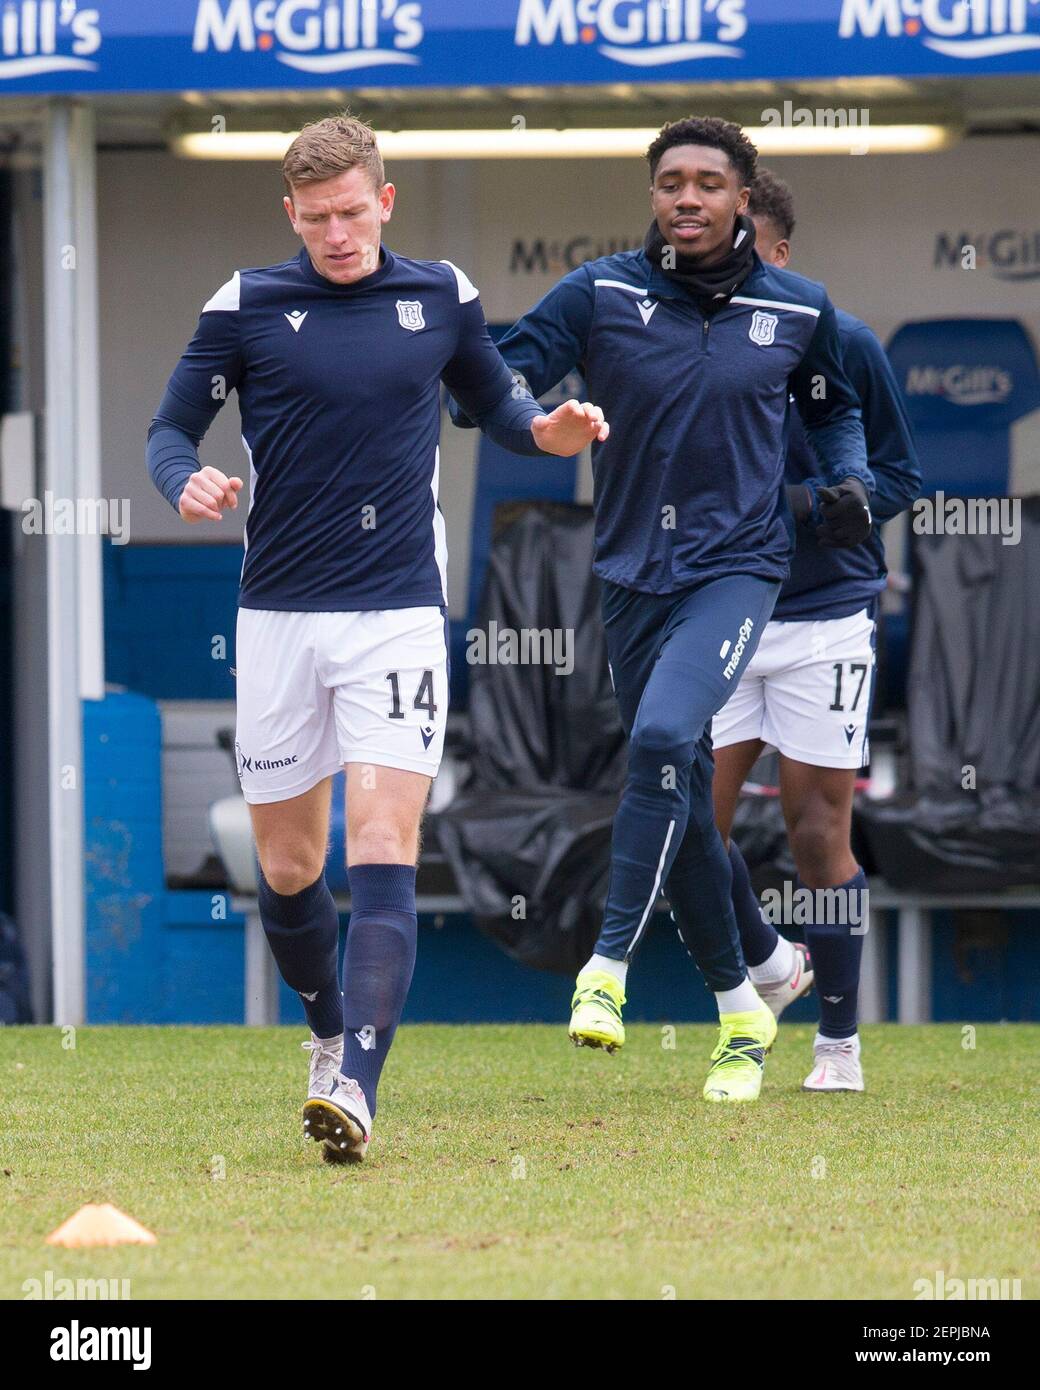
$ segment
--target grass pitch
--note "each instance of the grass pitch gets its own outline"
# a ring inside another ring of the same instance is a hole
[[[708,1106],[698,1098],[715,1032],[705,1026],[630,1026],[625,1049],[615,1057],[571,1049],[561,1026],[405,1026],[399,1034],[380,1091],[380,1107],[368,1160],[359,1167],[329,1168],[300,1131],[308,1062],[302,1029],[82,1027],[68,1049],[56,1028],[0,1029],[0,1298],[24,1298],[23,1281],[51,1277],[129,1279],[132,1298],[912,1298],[919,1278],[1019,1278],[1026,1300],[1040,1291],[1039,1027],[980,1025],[969,1051],[959,1026],[864,1028],[865,1095],[816,1096],[799,1091],[811,1063],[811,1027],[782,1024],[759,1104],[743,1107]],[[71,1251],[47,1247],[43,1237],[86,1201],[111,1201],[158,1234],[157,1246]]]

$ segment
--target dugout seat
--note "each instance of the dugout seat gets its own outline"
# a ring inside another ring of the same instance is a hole
[[[922,470],[922,495],[928,496],[939,490],[962,497],[1007,494],[1011,472],[1011,429],[1016,421],[1040,408],[1040,372],[1031,340],[1022,324],[1013,319],[964,318],[911,321],[898,328],[886,350],[902,392],[913,428]]]
[[[234,727],[235,707],[234,700],[158,700],[162,734],[162,826],[163,866],[167,887],[178,890],[219,889],[231,882],[207,832],[207,817],[212,805],[238,799],[235,765],[218,751],[222,731]]]
[[[919,535],[908,694],[909,782],[891,800],[859,803],[855,821],[887,883],[894,888],[942,893],[991,891],[1040,883],[1040,604],[1040,496],[1021,500],[1021,534],[1018,543],[1005,545],[1002,535]]]

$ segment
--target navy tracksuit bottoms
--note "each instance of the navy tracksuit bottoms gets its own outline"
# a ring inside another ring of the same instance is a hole
[[[612,680],[629,746],[628,775],[613,826],[611,871],[605,915],[595,952],[616,960],[630,960],[642,938],[662,886],[683,941],[714,992],[736,988],[746,975],[731,898],[731,866],[713,817],[711,720],[737,685],[758,644],[779,592],[780,583],[757,576],[735,573],[666,596],[643,593],[604,581],[602,606]]]

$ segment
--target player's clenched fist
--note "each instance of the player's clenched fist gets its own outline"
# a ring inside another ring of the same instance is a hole
[[[214,467],[206,466],[192,475],[183,489],[178,504],[180,516],[187,522],[197,522],[205,519],[220,520],[222,508],[237,508],[237,493],[243,486],[242,479],[236,476],[230,478]]]
[[[565,457],[578,453],[593,440],[605,441],[609,433],[609,425],[605,420],[602,409],[588,402],[582,403],[572,399],[564,403],[551,413],[534,419],[531,428],[536,443],[542,451]]]

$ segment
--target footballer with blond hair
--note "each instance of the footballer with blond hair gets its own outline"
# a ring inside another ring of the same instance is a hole
[[[236,637],[238,770],[259,854],[259,915],[282,977],[299,996],[310,1027],[310,1076],[303,1123],[329,1161],[358,1161],[369,1144],[380,1076],[405,1003],[416,955],[416,865],[421,817],[440,761],[448,702],[445,531],[438,503],[440,391],[442,381],[489,436],[513,452],[571,456],[609,431],[600,409],[570,400],[548,415],[515,381],[490,339],[476,287],[453,262],[408,259],[381,240],[396,201],[372,129],[347,114],[305,126],[283,157],[284,211],[303,246],[280,265],[235,271],[207,302],[148,431],[147,458],[152,480],[186,523],[219,523],[224,509],[237,507],[243,479],[199,463],[198,446],[230,390],[237,390],[251,481]],[[346,768],[348,869],[351,907],[340,986],[337,911],[324,874],[333,775]]]

